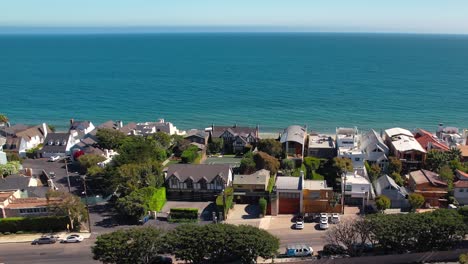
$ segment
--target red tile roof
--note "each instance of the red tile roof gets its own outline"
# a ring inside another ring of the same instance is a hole
[[[429,144],[430,142],[431,144],[433,149],[438,149],[442,151],[448,151],[451,149],[450,148],[442,143],[435,137],[429,132],[422,129],[419,129],[420,134],[424,134],[423,135],[417,136],[415,137],[419,144],[426,150],[428,150]]]
[[[454,187],[457,188],[468,188],[468,181],[466,180],[460,180],[455,182],[454,183]]]

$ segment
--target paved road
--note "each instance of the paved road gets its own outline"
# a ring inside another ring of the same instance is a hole
[[[24,243],[4,244],[0,245],[0,263],[9,264],[21,264],[26,263],[43,264],[55,264],[64,263],[71,264],[94,263],[101,263],[92,259],[91,249],[90,248],[94,243],[95,239],[88,239],[78,244],[62,244],[58,243],[50,245],[31,245],[28,243]]]

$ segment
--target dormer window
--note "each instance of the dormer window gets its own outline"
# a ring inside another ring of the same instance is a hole
[[[67,145],[67,141],[65,140],[63,140],[62,143],[62,145],[65,145],[63,146]]]
[[[55,145],[59,146],[60,145],[60,141],[58,140],[56,140],[55,143]]]
[[[53,140],[49,140],[48,143],[48,145],[53,145],[54,144]]]

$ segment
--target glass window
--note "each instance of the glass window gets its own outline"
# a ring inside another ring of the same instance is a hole
[[[459,192],[464,192],[464,190],[465,189],[461,188],[460,187]]]

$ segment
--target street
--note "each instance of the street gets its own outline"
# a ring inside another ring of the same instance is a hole
[[[71,264],[94,263],[101,263],[92,259],[91,247],[94,243],[95,239],[86,239],[82,242],[77,244],[63,244],[59,243],[47,245],[32,245],[29,243],[20,243],[4,244],[0,245],[0,263],[9,264],[16,264],[31,263],[38,264],[45,263],[43,264],[67,263]]]

